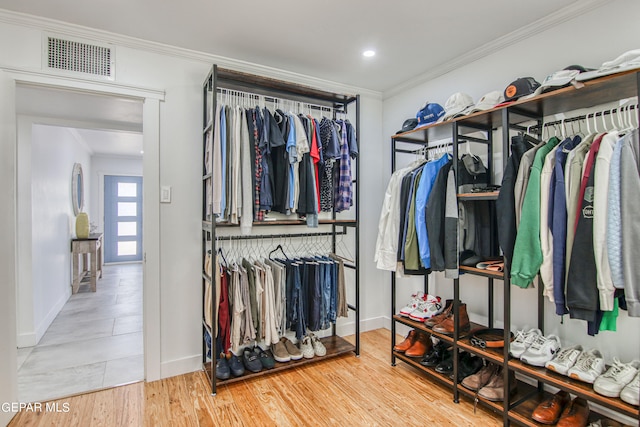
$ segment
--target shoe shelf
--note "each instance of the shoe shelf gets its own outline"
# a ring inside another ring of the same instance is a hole
[[[493,401],[485,399],[477,395],[477,392],[466,388],[459,384],[458,389],[461,394],[471,398],[473,400],[477,399],[477,402],[493,410],[498,413],[504,413],[504,401]],[[511,401],[517,401],[529,399],[529,396],[536,392],[535,387],[522,382],[518,382],[517,388],[514,394],[511,395]]]
[[[503,348],[486,348],[484,349],[477,346],[472,345],[469,338],[463,338],[458,341],[458,346],[459,348],[488,360],[501,366],[504,362],[504,357]]]
[[[494,279],[503,280],[504,278],[504,272],[491,271],[484,269],[480,269],[475,267],[471,267],[459,265],[459,269],[460,273],[464,273],[472,275],[490,278]]]
[[[542,427],[550,425],[541,423],[540,423],[531,418],[536,407],[546,399],[552,396],[552,393],[546,392],[536,392],[534,388],[534,394],[529,396],[519,404],[511,408],[509,412],[509,420],[519,425],[530,427]],[[589,423],[599,420],[605,420],[609,419],[590,409],[588,420]]]
[[[453,343],[453,336],[446,334],[437,332],[432,330],[432,328],[424,324],[424,323],[412,320],[409,318],[398,315],[394,315],[393,318],[394,321],[401,323],[412,328],[423,332],[428,333],[446,342]],[[470,322],[470,330],[483,327],[482,325]],[[461,331],[460,338],[466,336],[470,331]]]
[[[278,219],[276,220],[268,220],[253,222],[253,226],[271,226],[294,225],[307,225],[306,219]],[[342,226],[356,226],[356,220],[350,219],[319,219],[318,223],[322,225],[327,224],[332,224]],[[239,224],[234,224],[227,222],[217,222],[215,227],[239,227]]]
[[[526,364],[517,359],[513,359],[508,362],[509,368],[515,371],[578,396],[607,408],[634,418],[640,419],[640,409],[636,406],[627,403],[618,398],[610,398],[599,394],[594,391],[591,384],[585,383],[554,372],[542,367],[537,367]]]
[[[394,356],[399,359],[416,369],[443,384],[451,388],[453,387],[453,380],[449,378],[449,374],[445,374],[437,372],[434,367],[427,367],[420,364],[419,362],[421,358],[415,358],[409,357],[402,353],[395,351],[393,351]]]
[[[218,386],[232,383],[257,377],[275,373],[322,361],[346,354],[355,352],[355,346],[339,336],[330,336],[320,339],[327,351],[325,356],[315,356],[309,359],[303,358],[299,360],[293,360],[289,362],[276,362],[274,368],[267,370],[263,370],[256,373],[246,371],[244,375],[237,377],[232,377],[226,380],[217,379]],[[212,372],[215,374],[215,367],[211,367],[211,361],[207,361],[204,366],[204,370],[211,381],[210,376]]]
[[[488,200],[493,201],[497,200],[500,191],[494,191],[492,192],[488,192],[466,193],[461,193],[457,194],[458,200],[465,201],[473,201]]]

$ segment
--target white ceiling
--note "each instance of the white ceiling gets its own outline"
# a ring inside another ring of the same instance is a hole
[[[460,0],[448,2],[438,2],[431,0],[322,0],[318,1],[294,0],[257,1],[186,0],[158,2],[154,0],[112,0],[108,2],[85,0],[0,0],[0,8],[58,20],[160,43],[287,70],[328,80],[384,92],[410,79],[451,62],[466,54],[537,22],[542,28],[546,19],[569,6],[577,12],[602,1],[551,0]],[[366,59],[360,54],[366,49],[376,49],[377,56]]]
[[[67,128],[73,137],[95,155],[142,157],[143,142],[142,131],[142,101],[133,99],[42,87],[19,85],[16,92],[16,112],[20,115],[34,117],[36,123]]]

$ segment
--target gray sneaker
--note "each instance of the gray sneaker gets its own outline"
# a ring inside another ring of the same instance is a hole
[[[276,343],[272,345],[272,352],[274,359],[278,362],[283,363],[290,362],[291,358],[286,348],[284,343],[282,339]]]
[[[299,348],[294,344],[288,338],[285,337],[281,338],[281,342],[283,342],[286,349],[289,355],[291,360],[297,360],[302,359],[303,355]]]

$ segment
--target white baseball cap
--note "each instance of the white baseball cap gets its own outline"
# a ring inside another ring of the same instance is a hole
[[[640,49],[633,49],[622,54],[613,60],[604,62],[598,70],[581,73],[576,78],[577,81],[584,81],[603,76],[617,73],[629,70],[640,68]]]
[[[464,110],[474,105],[473,98],[469,95],[461,92],[457,92],[449,97],[445,104],[445,114],[442,118],[441,121],[452,119],[458,115],[463,114]]]
[[[482,96],[477,103],[473,106],[464,111],[463,114],[469,114],[494,108],[497,105],[505,101],[505,99],[501,91],[492,91]]]

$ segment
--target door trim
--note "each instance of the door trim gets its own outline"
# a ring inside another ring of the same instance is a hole
[[[4,261],[2,270],[6,273],[6,283],[14,283],[7,313],[11,316],[11,322],[5,324],[12,328],[8,345],[14,349],[11,354],[0,354],[0,360],[16,354],[16,289],[18,281],[17,260],[18,255],[16,233],[19,237],[18,220],[15,214],[17,205],[16,167],[17,163],[17,141],[15,111],[15,88],[17,84],[36,85],[74,91],[82,91],[95,94],[130,97],[140,99],[143,104],[143,178],[145,182],[143,198],[143,290],[143,325],[145,372],[145,380],[150,382],[161,378],[160,315],[160,239],[159,194],[157,190],[159,186],[160,102],[164,100],[165,95],[163,90],[152,89],[111,83],[91,81],[77,78],[65,78],[27,70],[0,68],[0,72],[9,79],[12,90],[8,95],[13,111],[13,124],[9,123],[10,128],[3,140],[7,154],[12,153],[9,157],[9,168],[2,169],[12,176],[4,182],[12,182],[7,190],[9,194],[6,210],[14,213],[5,218],[9,221],[0,221],[3,232],[12,249]],[[17,401],[17,368],[7,387],[11,392],[13,401]],[[10,367],[16,361],[14,356],[12,361],[7,362]]]

